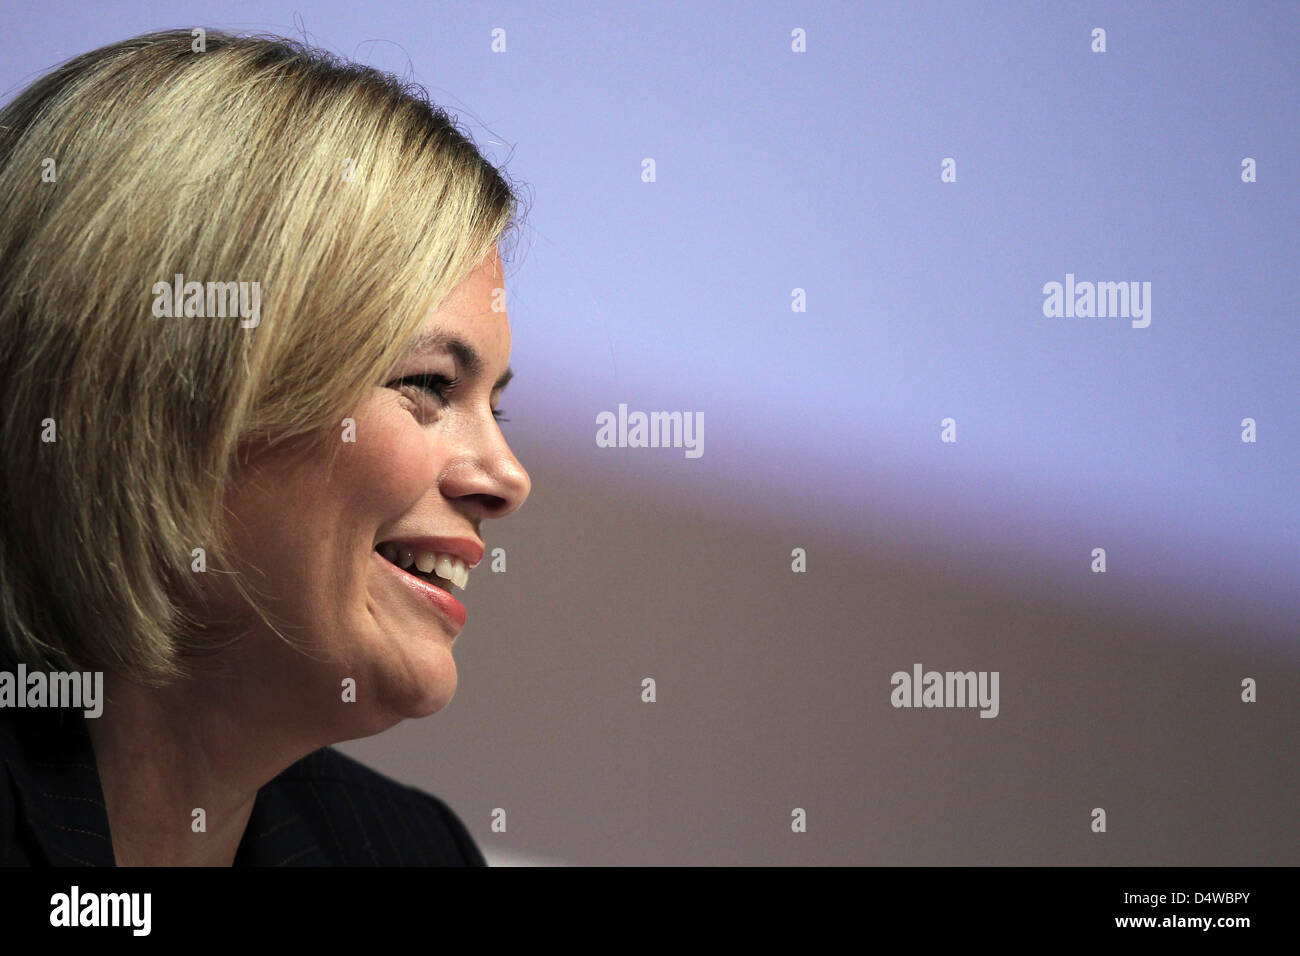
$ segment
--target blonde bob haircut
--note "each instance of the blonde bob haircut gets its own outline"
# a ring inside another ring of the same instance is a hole
[[[0,111],[0,580],[0,656],[49,670],[108,670],[157,686],[190,673],[186,658],[237,641],[247,622],[226,633],[201,617],[200,558],[229,569],[230,542],[222,505],[245,447],[338,451],[343,422],[395,364],[428,315],[519,223],[520,197],[446,112],[431,104],[421,88],[285,38],[173,31],[144,35],[81,55],[35,82]],[[260,284],[260,319],[157,315],[155,286],[181,274],[186,282]],[[236,585],[257,609],[249,582]]]

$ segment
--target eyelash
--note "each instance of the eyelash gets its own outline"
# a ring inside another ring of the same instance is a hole
[[[444,408],[449,404],[448,394],[452,392],[460,382],[460,378],[450,377],[437,373],[421,373],[413,375],[406,376],[389,383],[389,387],[411,386],[427,392],[438,398]],[[492,413],[495,420],[499,422],[506,422],[510,420],[503,416],[503,410],[493,408]]]

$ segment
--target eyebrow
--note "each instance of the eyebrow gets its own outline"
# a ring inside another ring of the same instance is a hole
[[[442,330],[422,333],[413,340],[407,355],[418,355],[444,350],[450,352],[472,377],[481,375],[484,365],[483,360],[472,346],[452,333]],[[509,366],[493,385],[492,391],[503,390],[515,375]]]

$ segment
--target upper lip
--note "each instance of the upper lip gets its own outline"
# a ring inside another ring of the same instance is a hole
[[[469,569],[473,569],[481,560],[484,550],[483,544],[473,539],[465,538],[414,536],[404,536],[399,534],[379,541],[376,547],[387,543],[435,553],[449,554],[462,560]]]

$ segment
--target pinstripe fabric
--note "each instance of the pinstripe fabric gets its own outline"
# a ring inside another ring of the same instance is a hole
[[[235,866],[487,866],[483,856],[459,818],[441,800],[379,774],[330,747],[310,754],[260,789],[235,861]],[[90,739],[81,712],[0,708],[0,865],[109,866],[115,865],[108,821]]]

